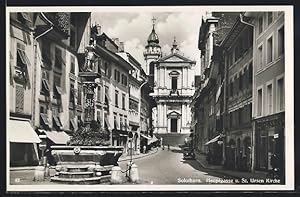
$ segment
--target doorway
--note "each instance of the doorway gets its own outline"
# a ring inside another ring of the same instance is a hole
[[[172,132],[177,133],[177,119],[173,118],[171,120],[171,132],[174,133]]]

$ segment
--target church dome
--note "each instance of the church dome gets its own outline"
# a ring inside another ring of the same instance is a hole
[[[149,36],[147,41],[149,42],[147,43],[152,43],[153,42],[158,44],[159,42],[158,36],[155,31],[154,26],[152,30],[152,31]]]

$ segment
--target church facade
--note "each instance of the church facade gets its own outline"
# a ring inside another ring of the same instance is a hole
[[[190,133],[191,113],[190,105],[194,91],[194,73],[196,62],[184,57],[180,52],[175,38],[169,55],[162,57],[158,37],[153,26],[152,31],[148,38],[148,44],[145,48],[144,56],[146,63],[146,67],[148,70],[148,74],[150,81],[153,80],[153,92],[150,94],[156,102],[156,106],[153,110],[153,118],[154,134],[185,134],[185,135]]]

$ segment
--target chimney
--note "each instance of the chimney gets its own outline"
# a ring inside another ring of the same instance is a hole
[[[119,45],[119,52],[124,52],[124,42],[120,42]]]
[[[119,38],[112,38],[113,42],[119,47]]]

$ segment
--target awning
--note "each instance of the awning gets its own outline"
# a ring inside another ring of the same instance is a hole
[[[62,144],[60,145],[66,144],[70,140],[70,136],[63,131],[44,131],[48,138],[56,144]]]
[[[147,142],[148,145],[157,141],[158,141],[157,137],[155,136],[153,136],[153,138],[150,138],[152,139]]]
[[[152,138],[145,135],[141,133],[140,136],[145,138],[149,140],[153,139]]]
[[[28,121],[13,120],[9,120],[8,125],[7,133],[8,131],[9,140],[10,142],[23,143],[40,143],[41,141],[36,133],[33,129]]]
[[[208,145],[217,141],[221,136],[221,134],[217,136],[212,139],[206,143],[204,144],[207,145]]]

